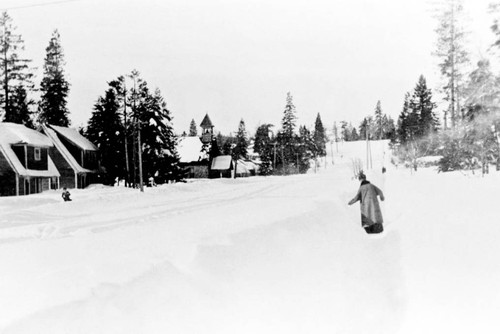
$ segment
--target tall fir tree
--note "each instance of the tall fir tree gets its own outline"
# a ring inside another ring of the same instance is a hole
[[[379,140],[383,139],[384,137],[384,123],[383,119],[384,113],[383,115],[381,104],[381,100],[377,101],[376,107],[374,113],[374,129],[375,137]]]
[[[184,173],[179,165],[179,158],[176,147],[177,143],[177,139],[174,133],[172,122],[172,116],[161,93],[157,88],[152,94],[148,87],[147,82],[143,80],[139,80],[139,74],[136,70],[132,76],[137,80],[138,85],[134,87],[133,108],[133,116],[136,127],[136,139],[141,138],[141,146],[137,149],[142,158],[143,183],[153,177],[156,183],[163,183],[171,181],[181,181],[184,177]]]
[[[415,88],[409,107],[411,111],[410,112],[415,120],[414,122],[416,126],[415,133],[416,137],[423,137],[431,133],[436,132],[439,122],[434,112],[436,105],[432,100],[432,92],[427,86],[425,77],[421,74]]]
[[[315,142],[313,133],[305,126],[300,126],[298,140],[299,144],[296,152],[295,153],[295,164],[297,168],[299,173],[306,173],[309,168],[309,163],[313,158],[316,165],[317,161],[316,159],[317,155],[317,147]]]
[[[23,85],[17,85],[14,89],[9,97],[12,110],[17,110],[17,113],[10,113],[6,115],[5,120],[7,122],[11,122],[15,123],[22,124],[30,128],[35,128],[31,115],[31,106],[35,104],[33,100],[28,97],[27,92]]]
[[[315,127],[313,137],[316,149],[315,153],[319,156],[325,156],[326,154],[326,145],[327,139],[326,132],[324,127],[319,113],[318,112],[315,123]]]
[[[241,119],[239,124],[238,129],[236,136],[236,140],[234,149],[233,150],[233,154],[235,159],[246,158],[248,157],[248,148],[249,144],[248,135],[247,135],[245,123],[243,119]]]
[[[189,133],[190,138],[191,137],[194,137],[198,135],[197,132],[197,127],[196,123],[194,119],[193,118],[190,124]]]
[[[287,95],[285,108],[283,113],[282,124],[281,123],[282,128],[277,135],[277,139],[279,147],[278,149],[281,153],[281,158],[280,162],[284,173],[290,173],[291,171],[288,165],[292,164],[295,158],[295,149],[297,142],[297,137],[295,133],[297,115],[296,117],[296,110],[295,106],[293,102],[293,97],[289,91]]]
[[[68,116],[69,112],[67,108],[67,98],[69,91],[69,84],[65,77],[64,70],[64,55],[60,40],[60,33],[55,29],[46,49],[46,54],[44,66],[44,76],[41,82],[40,88],[41,92],[41,99],[38,108],[38,114],[39,122],[44,123],[61,126],[68,126],[70,123]]]
[[[120,107],[119,98],[116,90],[112,86],[105,91],[104,97],[99,97],[94,107],[94,110],[90,119],[85,133],[86,137],[98,147],[101,159],[101,164],[105,172],[102,176],[102,183],[109,185],[113,185],[116,178],[123,179],[126,175],[123,136],[124,128],[120,114]]]
[[[445,100],[448,101],[449,105],[444,114],[444,128],[448,129],[448,119],[449,117],[453,130],[464,115],[462,106],[464,75],[466,65],[468,64],[469,56],[465,46],[467,35],[464,26],[464,15],[463,0],[440,0],[437,17],[438,23],[436,30],[437,36],[437,48],[434,53],[440,60],[439,67],[444,80],[444,84],[442,89],[445,95]]]
[[[410,132],[411,126],[410,121],[410,99],[411,97],[409,92],[406,92],[404,100],[403,107],[398,119],[398,124],[396,132],[396,142],[399,144],[405,144],[411,136]]]
[[[26,120],[30,120],[26,125],[30,125],[31,121],[29,110],[30,100],[28,96],[34,86],[31,80],[33,75],[28,65],[32,60],[20,57],[20,52],[24,50],[24,42],[20,34],[17,34],[12,18],[4,11],[0,16],[0,119],[2,115],[1,111],[6,121],[13,121],[22,122]],[[25,101],[20,103],[21,99]],[[26,94],[26,98],[22,97]]]
[[[264,124],[259,126],[257,130],[255,135],[254,146],[254,152],[258,153],[261,161],[260,170],[260,175],[268,175],[272,173],[273,167],[273,159],[275,151],[274,149],[275,147],[273,144],[273,139],[270,135],[270,128],[274,126],[270,124]]]

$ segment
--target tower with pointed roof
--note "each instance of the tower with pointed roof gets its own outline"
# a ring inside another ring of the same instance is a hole
[[[205,144],[211,143],[211,142],[213,138],[213,127],[214,127],[207,113],[203,119],[200,125],[202,129],[201,141]]]

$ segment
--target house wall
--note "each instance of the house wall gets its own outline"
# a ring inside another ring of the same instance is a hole
[[[49,155],[53,161],[60,174],[60,187],[63,188],[65,187],[71,189],[75,188],[75,173],[69,164],[59,151],[54,147],[49,149]]]
[[[15,180],[16,176],[15,172],[12,170],[5,156],[0,151],[0,196],[12,196],[16,195],[16,184]]]
[[[31,146],[27,146],[27,151],[28,165],[27,169],[36,170],[48,170],[48,149],[46,148],[40,148],[40,160],[35,160],[35,147]]]

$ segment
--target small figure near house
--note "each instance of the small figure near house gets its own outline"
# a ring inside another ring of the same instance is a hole
[[[149,183],[149,187],[156,187],[157,184],[155,182],[154,177],[150,176],[152,177],[149,177],[148,181]]]
[[[358,180],[362,182],[356,196],[347,204],[351,205],[360,200],[361,218],[361,223],[366,232],[370,234],[383,232],[383,219],[381,210],[377,196],[383,201],[385,200],[383,193],[379,188],[367,181],[364,173],[361,170],[358,175]]]
[[[66,187],[64,187],[63,190],[62,197],[64,200],[65,201],[71,201],[70,195],[71,195],[69,191],[68,191]]]

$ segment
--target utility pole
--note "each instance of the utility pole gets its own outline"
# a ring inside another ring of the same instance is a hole
[[[129,75],[133,80],[134,85],[133,96],[133,108],[135,120],[137,127],[138,134],[137,135],[137,139],[138,143],[137,147],[139,175],[139,183],[140,191],[144,193],[143,180],[142,159],[142,155],[141,132],[141,121],[137,114],[136,105],[136,98],[137,94],[136,89],[136,79],[139,74],[137,70],[133,70],[131,75]]]
[[[143,180],[142,161],[142,153],[141,134],[141,123],[139,120],[138,125],[138,152],[139,172],[139,181],[140,191],[144,193]]]
[[[126,108],[127,102],[126,98],[127,94],[126,84],[125,79],[123,80],[124,86],[124,116],[124,135],[125,153],[126,173],[126,186],[130,188],[130,169],[129,165],[128,146],[128,141],[127,120],[127,113]]]
[[[372,168],[372,161],[370,145],[369,134],[369,127],[367,123],[366,130],[366,141],[367,145],[366,152],[366,164],[367,170]]]

